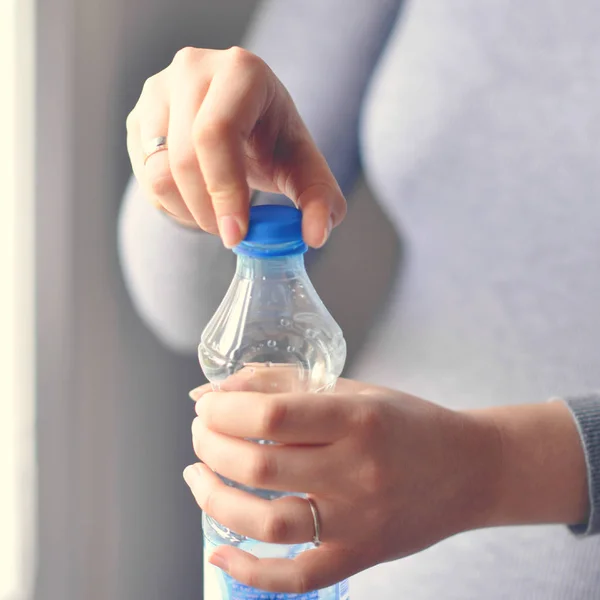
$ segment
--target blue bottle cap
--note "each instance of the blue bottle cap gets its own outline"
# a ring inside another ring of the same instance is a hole
[[[234,248],[235,253],[257,258],[279,257],[300,254],[307,252],[307,247],[302,238],[302,212],[293,207],[280,205],[261,205],[250,208],[249,230],[246,237],[239,245]]]

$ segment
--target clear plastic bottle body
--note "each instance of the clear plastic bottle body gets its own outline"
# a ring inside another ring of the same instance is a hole
[[[199,350],[199,359],[204,373],[215,389],[249,389],[271,393],[294,391],[321,392],[333,390],[343,368],[346,356],[346,345],[341,330],[320,299],[306,274],[302,253],[263,259],[239,254],[235,276],[223,301],[202,334]],[[346,600],[348,583],[344,582],[323,590],[303,595],[270,594],[239,585],[207,562],[206,558],[215,547],[222,544],[235,545],[260,557],[293,557],[313,544],[285,545],[267,544],[237,534],[203,514],[203,527],[205,539],[205,600],[254,599],[281,599]],[[273,499],[286,494],[267,490],[250,489],[227,480],[228,485],[236,486],[266,498]],[[270,443],[258,439],[256,443]]]
[[[286,383],[298,391],[322,392],[332,389],[343,368],[346,355],[346,346],[341,330],[323,304],[307,276],[302,254],[289,256],[261,259],[240,255],[234,279],[221,305],[202,334],[199,350],[199,359],[205,375],[216,389],[233,374],[248,368],[285,366],[289,376]],[[288,390],[273,388],[272,392]]]

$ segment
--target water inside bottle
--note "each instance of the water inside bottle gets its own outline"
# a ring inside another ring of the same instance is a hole
[[[319,324],[317,315],[305,315],[294,318],[282,317],[275,323],[247,323],[244,332],[244,339],[248,340],[227,357],[221,352],[218,339],[201,343],[199,353],[204,372],[215,390],[239,391],[244,390],[268,393],[299,392],[323,392],[332,391],[339,372],[345,358],[345,342],[341,333],[331,338]],[[307,327],[307,319],[313,326]]]

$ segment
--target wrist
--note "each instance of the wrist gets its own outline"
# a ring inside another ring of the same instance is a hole
[[[459,411],[460,423],[461,470],[463,475],[460,479],[459,493],[457,495],[459,501],[457,517],[458,532],[483,528],[491,525],[497,510],[498,498],[502,496],[501,487],[503,464],[503,444],[501,434],[496,422],[483,410]]]
[[[584,454],[574,421],[566,405],[561,402],[548,402],[542,404],[498,407],[468,412],[480,425],[495,430],[497,457],[485,474],[485,478],[495,478],[495,482],[488,481],[485,485],[490,489],[489,504],[482,514],[484,518],[479,526],[494,526],[549,523],[576,524],[585,521],[589,507],[586,470]]]

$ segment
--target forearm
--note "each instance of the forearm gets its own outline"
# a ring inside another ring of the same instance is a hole
[[[499,407],[468,412],[483,427],[496,434],[490,437],[489,452],[489,468],[485,470],[482,487],[493,490],[489,496],[490,504],[479,526],[494,526],[549,523],[576,524],[583,523],[588,517],[590,506],[585,455],[575,422],[566,404],[560,400],[541,404]]]

